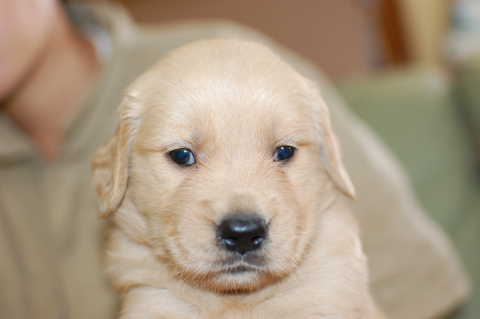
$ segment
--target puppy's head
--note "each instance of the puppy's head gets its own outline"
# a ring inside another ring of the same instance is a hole
[[[161,261],[167,263],[176,277],[194,286],[224,292],[252,291],[281,279],[298,266],[315,235],[314,229],[323,207],[332,201],[335,188],[352,197],[353,188],[340,162],[337,147],[331,132],[327,111],[318,93],[312,85],[268,49],[256,44],[231,40],[208,40],[188,45],[172,52],[130,86],[121,108],[120,125],[115,135],[96,155],[93,166],[93,178],[101,200],[100,217],[107,217],[119,207],[124,196],[128,196],[146,221],[148,243]]]

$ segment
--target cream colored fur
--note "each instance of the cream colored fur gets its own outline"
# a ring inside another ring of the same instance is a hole
[[[100,217],[106,217],[113,213],[117,225],[108,244],[107,269],[113,283],[122,293],[121,318],[231,319],[290,318],[383,318],[369,294],[366,261],[359,242],[357,225],[342,198],[343,194],[354,198],[354,190],[341,162],[337,144],[331,131],[327,109],[313,84],[301,76],[268,49],[258,44],[233,40],[216,39],[197,42],[173,51],[129,86],[121,110],[120,125],[115,135],[96,155],[93,164],[93,177],[100,200]],[[222,218],[233,212],[253,212],[268,222],[267,240],[251,261],[225,249],[218,243],[216,229]],[[177,148],[188,148],[195,156],[196,164],[187,166],[174,163],[167,153]],[[283,145],[295,146],[295,155],[285,163],[272,160],[276,148]],[[247,272],[227,272],[237,265],[246,265],[252,269]]]

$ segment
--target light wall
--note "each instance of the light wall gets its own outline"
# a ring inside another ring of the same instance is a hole
[[[432,65],[443,65],[443,42],[448,28],[451,3],[451,0],[397,0],[398,2],[408,52],[413,62]]]
[[[328,74],[335,79],[359,72],[365,72],[370,68],[366,44],[369,30],[365,30],[362,20],[362,13],[355,1],[349,0],[304,0],[300,1],[282,0],[119,0],[128,7],[136,20],[142,23],[155,23],[180,19],[201,18],[225,18],[234,20],[253,27],[269,35],[284,45],[289,47],[316,62]]]

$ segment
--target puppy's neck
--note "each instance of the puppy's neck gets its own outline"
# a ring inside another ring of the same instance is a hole
[[[129,239],[138,244],[146,245],[148,244],[147,235],[147,226],[145,218],[141,214],[131,199],[128,191],[121,205],[115,214],[114,218],[115,222],[120,229],[126,234]]]

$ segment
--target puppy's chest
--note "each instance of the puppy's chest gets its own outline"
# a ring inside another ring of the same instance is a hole
[[[203,318],[208,319],[255,319],[266,318],[262,309],[264,305],[262,301],[269,298],[263,296],[258,299],[251,295],[243,296],[228,296],[208,295],[213,298],[202,296],[201,300],[189,300],[197,306],[200,311]]]
[[[214,313],[210,312],[202,314],[205,319],[264,319],[268,318],[289,319],[312,319],[316,318],[329,319],[346,319],[344,318],[358,319],[363,318],[360,311],[347,311],[344,309],[332,309],[335,308],[328,305],[320,306],[316,306],[312,304],[311,308],[306,305],[305,304],[303,309],[299,309],[296,305],[296,300],[294,298],[289,302],[285,302],[282,306],[279,305],[274,308],[268,307],[251,307],[245,306]]]
[[[362,313],[361,305],[347,307],[336,302],[332,302],[330,297],[318,293],[318,291],[304,291],[297,293],[285,293],[271,296],[262,301],[256,300],[254,301],[250,298],[243,299],[241,298],[222,298],[196,305],[201,312],[201,317],[207,319],[264,319],[268,318],[283,319],[312,319],[316,318],[331,319],[358,319],[363,318]]]

